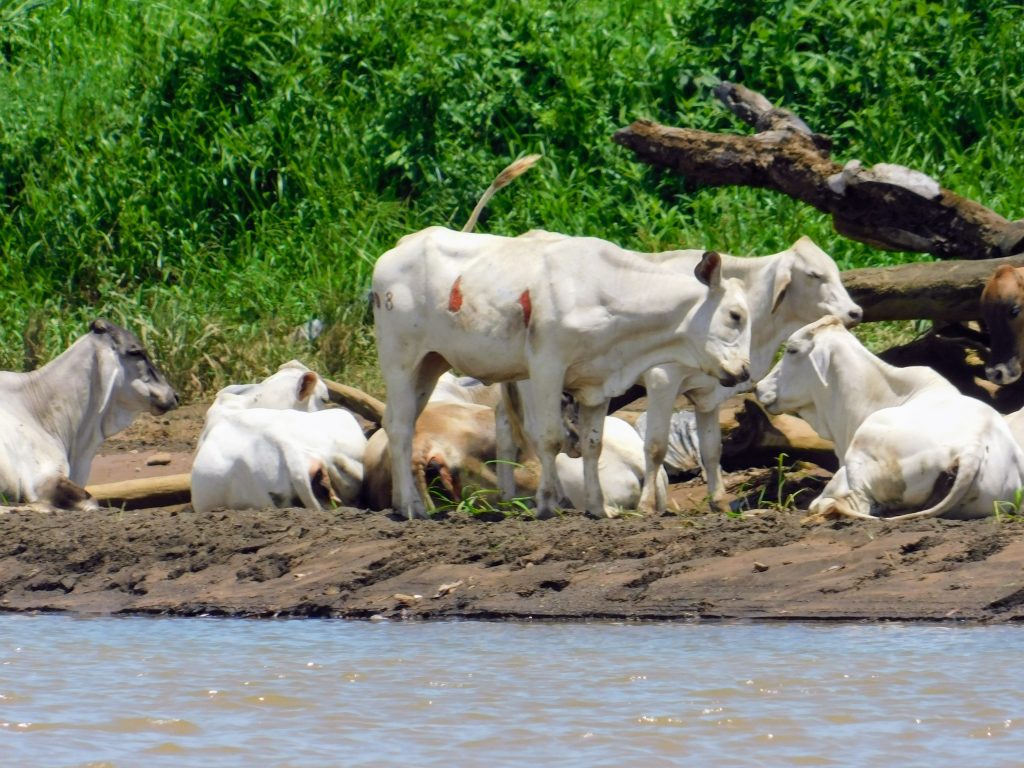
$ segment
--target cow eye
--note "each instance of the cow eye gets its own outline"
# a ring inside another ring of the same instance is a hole
[[[815,280],[819,281],[823,279],[823,275],[821,273],[814,271],[810,271],[806,274],[811,280]]]
[[[742,316],[740,312],[734,310],[730,312],[730,319],[736,324],[740,324],[742,320]]]
[[[1013,305],[1010,309],[1010,316],[1015,318],[1019,316],[1021,309],[1020,305]]]

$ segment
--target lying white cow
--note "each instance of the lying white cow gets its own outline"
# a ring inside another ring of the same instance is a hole
[[[251,508],[301,506],[318,509],[329,504],[354,504],[360,493],[363,474],[362,461],[367,439],[354,416],[343,409],[326,409],[330,398],[324,380],[296,360],[283,364],[276,373],[256,384],[232,385],[221,390],[206,414],[206,421],[193,464],[191,480],[193,509],[201,513],[216,508]]]
[[[625,390],[649,367],[674,362],[685,370],[701,370],[729,385],[747,379],[750,330],[745,293],[739,281],[722,279],[719,255],[708,252],[694,269],[681,271],[595,238],[507,238],[432,227],[405,237],[376,262],[372,290],[378,354],[389,397],[383,423],[391,441],[396,506],[411,517],[425,517],[425,506],[410,470],[414,424],[442,372],[453,367],[488,383],[531,379],[538,419],[532,430],[543,472],[537,494],[537,516],[549,517],[561,498],[554,458],[563,440],[560,413],[562,390],[570,392],[580,404],[581,449],[585,462],[587,513],[599,516],[606,514],[596,468],[608,398]]]
[[[219,418],[212,422],[196,454],[191,475],[192,507],[200,513],[217,508],[255,508],[300,506],[318,510],[333,504],[354,504],[361,491],[366,439],[354,415],[342,409],[307,412],[286,409],[248,408]]]
[[[799,329],[787,342],[784,356],[756,389],[757,397],[770,413],[794,412],[806,420],[822,437],[832,440],[842,465],[819,497],[810,506],[811,513],[871,519],[890,512],[905,512],[888,519],[899,520],[938,516],[980,517],[992,514],[997,501],[1012,501],[1024,484],[1024,453],[1014,440],[1005,419],[987,404],[963,395],[934,370],[919,365],[900,369],[886,364],[863,347],[836,317],[828,317]]]
[[[768,372],[778,347],[789,335],[802,326],[825,315],[838,316],[849,326],[861,321],[862,311],[851,299],[841,282],[839,270],[832,258],[805,236],[786,250],[770,256],[745,258],[722,255],[723,277],[740,279],[746,287],[751,329],[750,380],[733,386],[724,385],[706,373],[669,366],[659,366],[645,373],[643,380],[647,390],[648,404],[645,440],[647,482],[640,508],[648,513],[665,511],[665,497],[651,481],[662,466],[669,443],[670,418],[678,394],[684,394],[694,403],[699,450],[712,508],[724,509],[725,487],[721,472],[722,437],[719,416],[720,406],[731,396],[750,390],[753,384]],[[697,264],[704,253],[698,249],[655,253],[651,257],[682,270]]]
[[[205,422],[207,427],[223,414],[251,408],[288,409],[311,412],[326,409],[329,404],[329,392],[325,383],[319,375],[297,360],[291,360],[281,365],[274,374],[257,383],[228,385],[220,390],[206,413]]]
[[[645,467],[645,456],[643,439],[632,425],[619,418],[610,416],[605,419],[601,450],[599,458],[599,479],[604,497],[606,512],[609,516],[615,516],[622,511],[636,509],[640,500]],[[560,481],[565,494],[577,509],[583,509],[586,499],[582,459],[560,453],[556,459]],[[663,496],[667,495],[667,474],[663,468],[657,476],[658,492]]]
[[[89,332],[41,369],[28,373],[0,372],[0,491],[3,503],[30,502],[49,508],[94,509],[96,505],[84,488],[93,458],[104,439],[122,430],[144,409],[159,415],[178,406],[177,396],[133,333],[103,319],[93,320]]]

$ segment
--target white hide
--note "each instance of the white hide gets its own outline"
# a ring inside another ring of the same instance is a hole
[[[413,427],[441,372],[453,367],[486,382],[507,382],[530,378],[536,392],[537,428],[533,434],[543,471],[536,504],[539,517],[550,516],[559,500],[555,456],[562,442],[561,397],[565,389],[580,403],[581,448],[588,470],[587,511],[600,517],[605,511],[597,476],[597,459],[608,398],[624,391],[650,367],[667,362],[732,382],[747,377],[749,334],[745,294],[739,281],[721,279],[718,256],[710,253],[696,270],[663,265],[597,238],[537,237],[512,238],[456,232],[438,226],[405,237],[377,261],[373,278],[373,301],[378,354],[389,397],[384,422],[392,443],[396,506],[410,517],[426,515],[409,470]]]
[[[811,512],[871,519],[887,513],[898,513],[892,520],[939,516],[982,517],[992,514],[997,502],[1011,502],[1024,484],[1024,454],[1003,417],[984,402],[964,395],[932,369],[921,366],[895,368],[873,355],[833,316],[805,326],[790,337],[782,358],[756,388],[757,397],[770,413],[794,412],[807,421],[823,437],[833,441],[841,467],[810,507]]]
[[[469,403],[495,407],[501,400],[500,386],[494,384],[488,385],[475,378],[468,376],[455,376],[451,371],[446,371],[439,378],[428,400],[432,403]]]
[[[84,491],[93,459],[104,439],[122,430],[142,411],[160,414],[177,407],[177,397],[160,372],[156,369],[135,335],[112,323],[95,319],[90,331],[44,367],[30,373],[0,372],[0,503],[38,502],[48,506],[65,506],[60,500],[70,489],[77,498],[69,505],[78,508],[95,508],[95,504]]]
[[[356,501],[361,489],[366,439],[354,415],[342,409],[308,412],[284,409],[248,408],[218,418],[209,425],[205,438],[196,453],[191,476],[192,505],[196,512],[204,513],[216,508],[232,509],[301,506],[322,510],[325,500],[349,506]],[[326,477],[330,488],[315,486]]]
[[[622,510],[636,510],[640,500],[645,467],[644,441],[633,426],[619,418],[610,416],[605,419],[598,474],[604,496],[606,514],[610,517],[617,516]],[[581,458],[572,458],[565,454],[559,454],[555,459],[563,491],[576,509],[584,510],[585,494],[583,463]],[[667,495],[667,473],[662,468],[657,477],[659,494]]]
[[[857,324],[863,312],[851,299],[843,285],[836,263],[808,237],[802,237],[786,250],[770,256],[742,258],[722,254],[722,277],[740,279],[746,287],[751,329],[750,380],[733,386],[724,386],[718,380],[699,371],[683,371],[677,366],[657,366],[643,375],[648,401],[645,447],[647,458],[646,477],[652,478],[662,465],[669,443],[669,420],[677,396],[684,393],[694,405],[697,442],[712,507],[724,505],[725,487],[721,472],[722,439],[719,412],[722,403],[730,397],[751,390],[754,384],[768,372],[780,344],[792,333],[804,325],[826,315],[835,315],[848,325]],[[683,270],[697,264],[703,252],[698,249],[657,253],[650,257]],[[644,493],[640,508],[646,512],[664,512],[666,499],[653,489]]]

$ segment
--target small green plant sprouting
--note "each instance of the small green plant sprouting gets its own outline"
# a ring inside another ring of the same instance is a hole
[[[1018,488],[1015,492],[1012,500],[997,500],[993,501],[993,512],[995,517],[998,522],[1009,522],[1024,521],[1024,516],[1021,515],[1021,507],[1024,502],[1024,488]]]

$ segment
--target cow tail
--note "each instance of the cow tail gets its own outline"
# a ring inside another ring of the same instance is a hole
[[[937,517],[955,508],[964,498],[975,483],[982,467],[984,451],[979,445],[967,450],[959,456],[957,462],[955,479],[947,495],[932,507],[915,512],[891,517],[884,518],[885,522],[894,521],[901,521]]]
[[[506,186],[529,169],[542,157],[538,154],[533,154],[521,158],[510,164],[500,172],[478,201],[474,209],[462,230],[464,232],[472,232],[483,209],[496,192]]]

